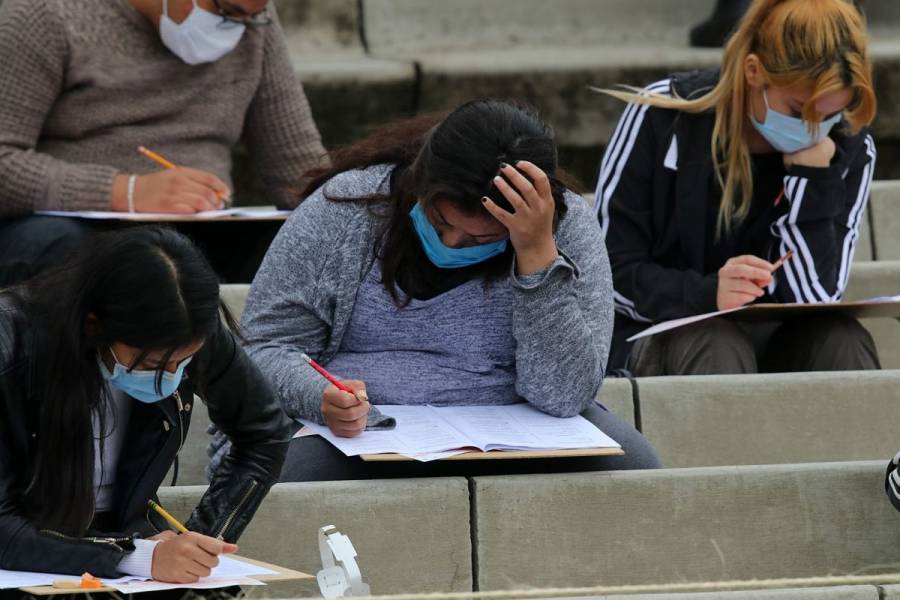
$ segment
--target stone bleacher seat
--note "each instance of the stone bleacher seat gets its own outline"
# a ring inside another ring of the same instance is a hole
[[[673,583],[819,576],[862,573],[879,566],[900,564],[900,518],[883,494],[884,461],[721,467],[645,471],[477,478],[468,483],[460,478],[293,484],[280,484],[274,487],[239,543],[241,554],[312,573],[320,568],[316,536],[317,527],[331,524],[350,536],[358,552],[358,562],[374,594],[442,592],[555,587]],[[708,596],[627,596],[634,600],[689,598],[879,599],[874,586]],[[201,486],[160,489],[161,502],[180,518],[186,518],[204,490]],[[274,585],[265,592],[272,598],[313,592],[315,583]]]
[[[647,85],[676,71],[718,66],[720,51],[687,47],[688,29],[711,10],[712,0],[605,0],[503,1],[452,0],[278,0],[278,6],[288,38],[293,62],[303,82],[327,146],[349,142],[379,124],[401,116],[449,109],[470,99],[482,97],[516,98],[536,105],[554,127],[567,164],[590,186],[606,143],[623,108],[619,101],[599,96],[588,86]],[[896,81],[891,75],[900,57],[894,41],[900,21],[900,4],[892,0],[866,0],[873,45],[876,91],[880,98],[893,98]],[[896,142],[900,130],[900,104],[882,101],[874,127],[875,139]]]

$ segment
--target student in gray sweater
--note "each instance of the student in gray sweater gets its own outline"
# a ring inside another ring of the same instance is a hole
[[[333,156],[333,168],[319,170],[304,200],[276,237],[251,288],[243,322],[248,352],[268,376],[289,415],[325,424],[337,435],[353,437],[381,421],[378,404],[506,404],[524,401],[557,418],[582,414],[623,445],[625,456],[534,461],[477,461],[379,465],[344,456],[319,436],[293,439],[281,481],[329,480],[401,476],[637,468],[658,467],[654,450],[636,430],[594,402],[602,382],[612,334],[613,306],[610,267],[597,222],[582,197],[567,190],[558,171],[556,148],[549,129],[530,110],[495,100],[464,104],[439,123],[428,117],[394,125]],[[356,393],[340,392],[303,361],[304,352],[321,363]]]
[[[97,226],[73,219],[33,216],[39,210],[191,213],[220,207],[231,193],[232,149],[243,141],[267,190],[266,202],[292,209],[304,172],[317,165],[325,153],[304,92],[292,66],[288,46],[272,2],[259,0],[5,0],[0,5],[0,176],[0,287],[20,281],[65,257]],[[144,144],[180,167],[168,171],[141,155],[137,149]],[[237,241],[220,244],[214,239],[200,239],[201,245],[219,251],[229,251]],[[210,255],[218,273],[230,265]],[[231,260],[244,259],[236,251]],[[244,245],[243,253],[257,249]]]

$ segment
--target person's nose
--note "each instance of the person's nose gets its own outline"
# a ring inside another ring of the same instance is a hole
[[[449,229],[441,233],[441,240],[444,245],[451,248],[460,248],[464,240],[464,236],[462,233],[452,229]]]

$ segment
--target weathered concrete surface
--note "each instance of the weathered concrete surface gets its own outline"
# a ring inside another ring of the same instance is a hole
[[[900,563],[900,520],[883,493],[884,461],[869,462],[710,468],[544,476],[477,478],[474,529],[481,590],[558,586],[586,586],[814,576],[852,573],[875,565]]]
[[[239,542],[240,554],[313,574],[321,568],[317,538],[318,527],[331,524],[350,537],[358,554],[358,564],[374,595],[411,591],[468,591],[472,589],[472,569],[469,524],[469,498],[466,480],[462,478],[432,478],[415,480],[279,484],[273,488]],[[160,489],[160,500],[177,518],[186,519],[204,491],[204,487],[178,487]],[[314,582],[303,584],[276,584],[265,589],[269,597],[307,596],[318,588]]]
[[[642,431],[656,448],[665,467],[683,467],[882,459],[894,455],[898,441],[893,433],[894,423],[900,421],[900,403],[896,392],[900,387],[900,371],[858,372],[848,372],[639,378]]]
[[[875,600],[879,599],[878,589],[873,586],[842,586],[829,588],[802,588],[740,591],[734,592],[642,594],[598,596],[590,597],[570,597],[565,600]]]
[[[621,378],[606,378],[602,386],[598,396],[598,401],[608,409],[609,411],[633,425],[635,424],[634,404],[631,384],[629,380]]]
[[[880,260],[900,261],[900,181],[891,180],[889,181],[878,181],[873,183],[869,209],[874,243],[875,259]],[[898,293],[900,293],[900,273],[898,273],[897,280]]]
[[[854,264],[845,297],[847,301],[858,300],[875,297],[900,294],[900,260],[893,261],[880,261]],[[888,369],[900,369],[900,320],[891,318],[882,319],[865,319],[861,321],[872,335],[876,343],[882,367]]]

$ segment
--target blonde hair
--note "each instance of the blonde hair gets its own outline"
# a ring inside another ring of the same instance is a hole
[[[724,49],[720,79],[712,90],[696,98],[669,96],[626,88],[631,91],[597,90],[622,100],[693,113],[715,110],[715,121],[711,139],[714,170],[723,193],[716,232],[728,231],[733,221],[742,219],[748,214],[753,192],[750,152],[745,139],[745,128],[751,126],[748,121],[749,105],[744,68],[745,57],[752,54],[758,55],[764,82],[780,87],[812,83],[813,93],[802,109],[801,116],[814,130],[818,119],[815,102],[825,95],[845,89],[853,90],[853,98],[843,114],[850,132],[855,133],[872,122],[876,112],[876,101],[872,80],[872,69],[868,54],[864,18],[850,0],[754,0]]]

